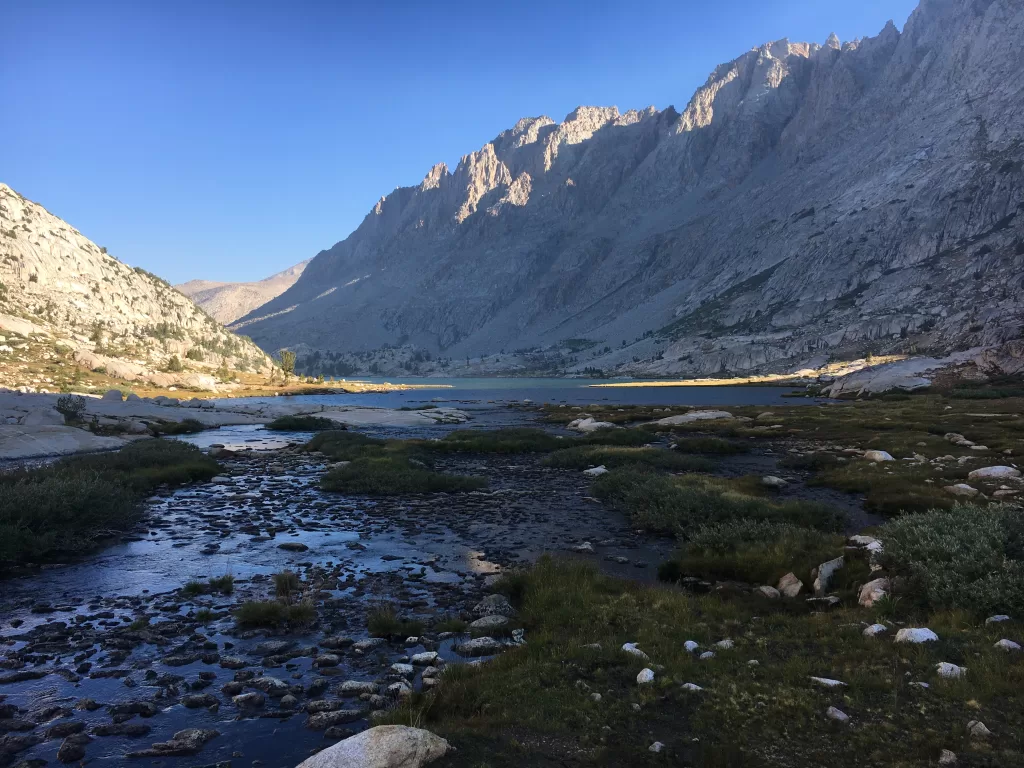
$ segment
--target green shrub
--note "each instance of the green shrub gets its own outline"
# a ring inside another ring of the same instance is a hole
[[[81,420],[86,410],[86,402],[84,397],[70,394],[58,398],[55,408],[64,418],[66,423],[73,423]]]
[[[247,628],[263,627],[268,628],[276,628],[286,624],[293,626],[302,626],[312,624],[316,619],[316,607],[311,601],[304,601],[291,605],[275,600],[270,601],[248,601],[239,606],[234,615],[237,623],[240,627]]]
[[[384,606],[372,609],[367,616],[367,626],[371,636],[384,638],[397,637],[404,639],[408,637],[421,635],[423,628],[422,622],[417,621],[400,619],[391,607]]]
[[[265,425],[265,429],[277,431],[311,431],[318,432],[332,430],[345,430],[344,426],[329,418],[312,416],[283,416]]]
[[[368,455],[382,455],[386,445],[386,441],[370,437],[362,433],[342,430],[332,430],[318,433],[304,446],[303,450],[309,452],[320,452],[336,461],[349,461]]]
[[[226,595],[231,595],[234,590],[234,578],[232,574],[228,574],[223,576],[210,579],[206,581],[193,580],[186,583],[181,592],[187,597],[219,593]]]
[[[807,584],[811,584],[810,571],[821,563],[842,554],[844,540],[842,536],[771,520],[736,519],[701,526],[690,536],[677,556],[659,568],[659,579],[673,582],[684,576],[738,580],[758,584],[775,585],[779,578],[791,571]]]
[[[885,524],[877,534],[885,546],[878,560],[890,573],[907,579],[910,594],[934,609],[957,608],[981,615],[997,613],[1021,614],[1024,610],[1024,516],[1019,509],[1004,505],[958,505],[950,509],[905,516]]]
[[[182,372],[184,369],[180,359],[175,354],[168,359],[166,366],[166,372]]]
[[[459,430],[451,432],[441,440],[429,442],[426,446],[429,450],[440,452],[475,453],[496,453],[503,454],[553,451],[569,444],[569,438],[562,438],[541,429],[531,428],[508,428],[488,431],[480,430]]]
[[[27,562],[48,558],[58,554],[77,554],[91,549],[99,538],[128,528],[138,520],[142,500],[162,484],[178,485],[198,480],[208,480],[219,471],[218,464],[191,445],[175,441],[143,440],[131,444],[116,452],[70,457],[45,467],[18,470],[0,474],[0,562]]]
[[[278,597],[288,598],[294,593],[298,592],[300,588],[300,580],[297,574],[289,570],[285,570],[273,575],[273,579],[275,587],[275,592]]]
[[[762,496],[759,478],[726,479],[693,474],[670,476],[656,474],[637,466],[616,469],[598,478],[594,483],[593,492],[599,498],[609,501],[630,514],[635,525],[654,532],[686,535],[705,523],[726,521],[739,518],[784,522],[829,531],[838,529],[842,516],[833,508],[813,502],[767,499]]]
[[[380,496],[416,493],[459,492],[481,489],[487,485],[487,480],[479,477],[443,474],[413,464],[404,455],[358,458],[347,465],[333,469],[320,481],[323,490]]]
[[[633,464],[668,470],[693,472],[710,471],[714,468],[714,463],[701,457],[680,454],[661,448],[644,448],[625,446],[603,446],[597,445],[567,448],[556,451],[547,456],[543,462],[546,466],[562,468],[579,469],[603,465],[610,469]]]
[[[150,425],[151,431],[158,435],[171,435],[194,434],[203,431],[207,427],[201,422],[192,418],[187,418],[179,422],[158,422]]]
[[[725,455],[749,452],[749,447],[743,444],[717,437],[689,437],[676,440],[674,450],[684,453],[699,454],[714,454]]]

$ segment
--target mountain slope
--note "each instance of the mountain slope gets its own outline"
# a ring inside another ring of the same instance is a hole
[[[252,312],[267,302],[277,297],[289,288],[298,280],[309,261],[307,260],[260,281],[244,283],[225,283],[202,280],[193,280],[175,286],[176,290],[189,297],[216,320],[225,325],[229,325],[234,321]]]
[[[16,385],[32,339],[45,360],[66,360],[68,368],[101,369],[110,376],[164,386],[179,385],[212,390],[218,382],[213,374],[219,370],[261,370],[271,366],[269,358],[249,340],[228,332],[169,284],[144,270],[124,265],[63,221],[0,182],[0,329],[5,343],[0,348],[0,385]]]
[[[1024,322],[1024,57],[1020,53],[1024,6],[1017,0],[923,0],[901,34],[890,22],[878,36],[842,45],[834,36],[823,46],[783,41],[767,44],[717,68],[681,113],[649,109],[621,114],[614,108],[578,108],[559,125],[547,118],[526,118],[450,170],[440,164],[416,187],[400,188],[379,201],[354,233],[313,260],[293,287],[237,324],[267,350],[290,344],[310,353],[363,353],[400,343],[453,359],[527,347],[562,349],[581,343],[591,349],[565,358],[567,367],[663,374],[786,368],[796,363],[874,352],[939,352],[1018,339]]]

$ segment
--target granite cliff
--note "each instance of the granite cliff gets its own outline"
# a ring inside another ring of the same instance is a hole
[[[714,70],[683,111],[579,107],[558,124],[547,117],[525,118],[451,169],[437,164],[416,187],[403,187],[380,199],[353,234],[312,260],[295,285],[236,324],[267,350],[291,345],[312,366],[387,369],[395,347],[448,364],[489,355],[516,367],[515,350],[544,354],[567,372],[589,368],[654,375],[779,370],[868,353],[944,355],[959,349],[999,347],[1022,337],[1024,278],[1024,6],[1017,0],[923,0],[901,32],[891,22],[875,37],[843,43],[832,35],[824,45],[781,41],[765,44]]]

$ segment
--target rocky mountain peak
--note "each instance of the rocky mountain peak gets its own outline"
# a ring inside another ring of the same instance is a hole
[[[602,352],[577,363],[611,370],[668,373],[746,370],[870,347],[877,352],[1002,342],[1019,331],[1021,302],[1009,296],[1021,264],[1024,124],[1024,60],[1018,55],[1024,8],[1018,0],[924,0],[901,33],[890,22],[876,36],[843,45],[833,34],[824,46],[776,39],[715,68],[679,114],[674,109],[619,112],[616,107],[578,107],[557,124],[546,117],[524,118],[429,185],[394,190],[352,235],[314,259],[303,278],[266,309],[289,312],[249,326],[254,336],[271,347],[296,340],[332,354],[365,353],[398,343],[453,357],[524,347],[555,348],[566,339],[589,339]]]

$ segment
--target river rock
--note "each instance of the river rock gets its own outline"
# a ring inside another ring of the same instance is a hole
[[[615,424],[608,422],[599,422],[592,418],[588,418],[576,419],[568,424],[566,428],[585,433],[589,433],[604,429],[612,429],[617,428]]]
[[[340,709],[332,711],[320,712],[310,714],[305,723],[306,727],[312,730],[323,730],[327,728],[346,723],[353,722],[362,718],[365,714],[364,710],[354,709]]]
[[[509,617],[515,615],[515,610],[504,595],[498,594],[493,594],[487,596],[474,607],[473,611],[478,617],[497,615]]]
[[[253,709],[264,706],[265,698],[264,694],[260,692],[249,692],[232,697],[232,701],[237,707]]]
[[[477,631],[491,631],[505,627],[509,622],[508,617],[501,615],[489,615],[476,620],[469,624],[469,629]]]
[[[776,476],[767,475],[767,476],[762,477],[761,482],[763,486],[775,489],[781,489],[788,485],[787,481]]]
[[[217,698],[210,694],[192,694],[182,697],[182,705],[188,708],[204,708],[213,706],[218,703]]]
[[[452,646],[452,650],[459,655],[471,657],[488,655],[492,655],[501,652],[505,647],[503,643],[491,637],[479,637],[460,644],[456,644]]]
[[[210,729],[197,729],[193,728],[176,732],[171,739],[165,742],[154,743],[150,749],[128,753],[127,757],[131,758],[144,757],[163,757],[186,756],[198,753],[207,742],[220,735],[218,731]]]
[[[290,686],[282,680],[270,676],[266,677],[259,677],[248,681],[247,685],[262,691],[272,698],[279,698],[290,692]]]
[[[426,730],[396,725],[381,725],[367,730],[337,743],[302,762],[297,768],[419,768],[444,756],[450,749],[448,742]]]
[[[583,471],[583,474],[593,477],[596,477],[607,473],[610,471],[603,465],[601,465],[596,467],[590,468]]]
[[[351,680],[343,682],[338,686],[337,691],[338,695],[345,696],[357,696],[363,694],[373,694],[377,692],[378,686],[376,683],[368,681],[359,681]]]

